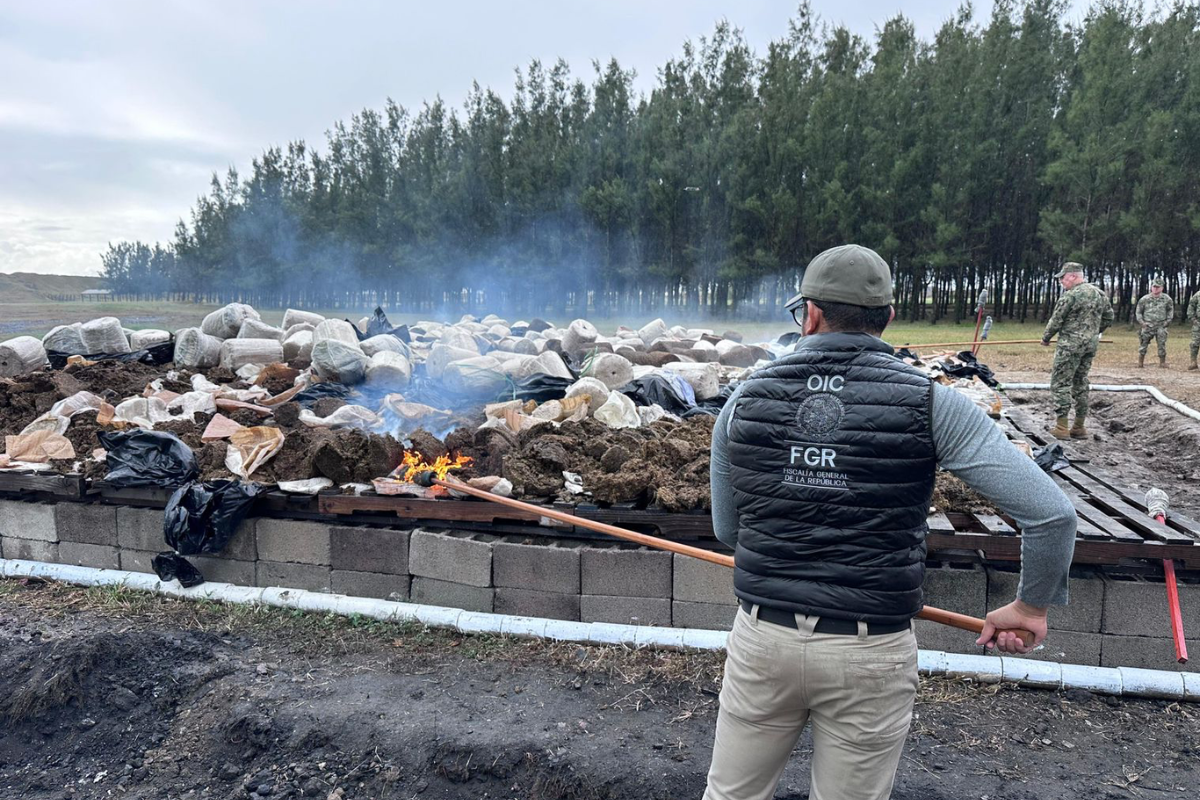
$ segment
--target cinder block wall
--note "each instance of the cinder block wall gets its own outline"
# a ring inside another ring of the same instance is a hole
[[[189,557],[209,580],[256,586],[277,586],[456,607],[469,610],[560,619],[728,630],[737,612],[730,569],[687,557],[626,544],[604,544],[448,530],[412,529],[258,517],[244,521],[222,555]],[[1044,647],[1030,658],[1094,665],[1200,670],[1200,660],[1185,666],[1175,664],[1164,585],[1144,579],[1120,579],[1078,568],[1070,579],[1071,606],[1051,612],[1051,633]],[[152,557],[163,550],[162,510],[82,503],[38,503],[0,498],[0,557],[152,573]],[[1014,598],[1019,580],[1018,572],[974,563],[929,563],[925,585],[927,604],[977,616]],[[915,627],[922,648],[979,654],[971,634],[918,620]],[[1200,585],[1186,580],[1179,586],[1186,633],[1200,637]]]

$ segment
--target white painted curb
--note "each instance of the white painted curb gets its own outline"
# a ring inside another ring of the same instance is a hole
[[[115,586],[152,592],[180,599],[200,599],[239,604],[261,604],[312,612],[358,615],[391,622],[411,621],[467,633],[483,633],[633,647],[682,647],[709,650],[724,650],[727,633],[722,631],[576,622],[505,615],[276,587],[256,588],[209,581],[187,590],[174,581],[164,582],[150,574],[0,558],[0,577],[35,577],[86,586]],[[918,668],[921,673],[970,679],[983,683],[1013,682],[1026,687],[1050,689],[1080,688],[1103,694],[1200,702],[1200,673],[1182,673],[1121,667],[1107,668],[1034,661],[1015,657],[952,654],[939,651],[919,650]]]
[[[1089,391],[1118,392],[1126,392],[1143,391],[1148,393],[1159,402],[1193,419],[1200,420],[1200,412],[1181,402],[1168,397],[1155,387],[1151,385],[1134,385],[1089,385]],[[1000,388],[1018,390],[1047,390],[1051,388],[1049,383],[1002,383]]]

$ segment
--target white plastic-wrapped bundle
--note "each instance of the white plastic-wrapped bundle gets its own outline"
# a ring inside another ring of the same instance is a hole
[[[568,353],[574,353],[585,349],[594,344],[599,335],[598,331],[589,321],[578,319],[572,322],[563,336],[562,341],[563,350]]]
[[[620,355],[601,353],[593,357],[586,363],[583,376],[596,378],[611,390],[619,389],[633,379],[633,366],[629,360]]]
[[[281,326],[285,330],[297,324],[304,323],[310,324],[314,327],[324,321],[325,317],[317,313],[293,309],[288,308],[285,312]]]
[[[363,340],[360,344],[362,350],[367,357],[372,357],[377,353],[386,351],[401,354],[407,359],[411,359],[411,351],[405,343],[395,336],[388,334],[382,334]]]
[[[313,335],[311,331],[303,330],[289,335],[283,342],[284,357],[288,361],[299,359],[311,359],[313,344]]]
[[[641,416],[632,400],[619,392],[610,392],[608,399],[594,414],[595,418],[603,422],[611,428],[628,428],[639,427],[642,423]]]
[[[246,364],[259,364],[264,365],[283,361],[283,351],[282,344],[276,340],[258,339],[227,339],[220,345],[220,365],[234,372]]]
[[[407,358],[402,354],[386,350],[378,352],[370,358],[366,371],[366,383],[381,385],[394,389],[399,389],[407,386],[411,377],[412,368]]]
[[[155,345],[162,344],[170,340],[170,333],[164,330],[148,329],[146,330],[134,331],[130,337],[130,346],[133,351],[141,350]]]
[[[315,329],[315,325],[305,322],[300,322],[287,327],[284,331],[284,340],[301,331],[313,332]]]
[[[31,336],[20,336],[0,343],[0,377],[16,377],[36,371],[42,368],[47,359],[46,352],[41,341]]]
[[[311,358],[313,372],[322,379],[335,381],[348,385],[360,383],[365,379],[367,367],[369,360],[358,347],[336,339],[325,339],[314,343]]]
[[[442,378],[444,385],[449,391],[469,396],[478,397],[494,395],[509,383],[508,377],[504,374],[500,362],[489,356],[475,356],[477,357],[455,361],[446,366]]]
[[[327,340],[339,341],[360,350],[358,337],[353,326],[345,320],[327,319],[316,325],[313,334],[314,345]]]
[[[448,327],[443,330],[439,338],[439,343],[462,350],[474,351],[478,355],[479,349],[478,344],[471,332],[460,325]]]
[[[82,323],[74,323],[70,325],[62,325],[54,328],[41,340],[45,350],[72,355],[83,355],[88,353],[84,349],[82,337]]]
[[[596,378],[585,376],[569,387],[566,392],[566,398],[571,398],[581,395],[589,395],[589,411],[593,414],[607,401],[610,390],[603,382]]]
[[[432,348],[425,362],[427,375],[431,378],[437,380],[441,379],[446,368],[451,362],[477,357],[478,353],[472,350],[459,348],[448,345],[437,343]]]
[[[202,332],[200,328],[191,327],[183,329],[177,332],[174,352],[175,365],[191,369],[215,367],[220,362],[222,340]]]
[[[120,354],[130,352],[130,345],[119,320],[114,317],[103,317],[84,323],[81,327],[81,333],[82,343],[86,354]]]
[[[259,320],[253,319],[248,319],[243,322],[237,334],[237,338],[242,339],[271,339],[282,342],[284,338],[284,330],[271,326]]]
[[[236,337],[245,319],[260,319],[258,312],[250,306],[242,303],[231,303],[205,316],[201,326],[202,332],[220,339],[228,339]]]
[[[679,374],[687,383],[693,387],[697,401],[703,401],[716,396],[720,390],[720,370],[717,364],[711,362],[700,363],[674,362],[665,365],[664,370]]]

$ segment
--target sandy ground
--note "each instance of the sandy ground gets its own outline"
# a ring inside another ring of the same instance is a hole
[[[35,800],[69,798],[401,798],[641,799],[700,797],[709,760],[721,661],[717,654],[638,651],[460,635],[350,619],[183,602],[107,589],[76,589],[38,582],[1,581],[0,591],[0,796]],[[1080,690],[1056,693],[925,679],[893,796],[899,800],[1193,797],[1200,714],[1195,706],[1097,697]],[[812,743],[806,734],[782,779],[778,798],[808,798],[807,770]]]

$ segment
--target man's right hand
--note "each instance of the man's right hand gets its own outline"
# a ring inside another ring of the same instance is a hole
[[[1048,633],[1047,610],[1027,604],[1019,599],[987,614],[983,631],[976,643],[990,649],[994,648],[1004,653],[1021,654],[1030,652],[1044,641]],[[1025,630],[1031,632],[1035,638],[1029,647],[1013,632],[1017,630]]]
[[[1049,347],[1050,343],[1048,340],[1044,339],[1040,342],[1041,346]]]

